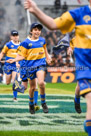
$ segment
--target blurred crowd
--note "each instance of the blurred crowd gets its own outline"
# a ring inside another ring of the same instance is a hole
[[[73,55],[71,56],[70,57],[67,53],[67,49],[64,51],[63,51],[59,54],[58,55],[54,54],[53,50],[53,46],[57,45],[58,41],[64,37],[66,35],[61,34],[61,32],[59,31],[49,31],[45,29],[43,29],[42,34],[42,35],[46,40],[48,52],[51,54],[53,61],[53,63],[49,66],[54,67],[62,67],[66,66],[69,67],[73,67],[74,65],[74,56]],[[74,37],[73,36],[72,32],[70,35],[70,38]]]

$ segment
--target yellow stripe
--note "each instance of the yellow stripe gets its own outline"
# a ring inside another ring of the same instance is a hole
[[[37,91],[38,91],[38,87],[37,89],[34,90]]]
[[[17,49],[9,49],[6,54],[6,56],[16,58],[17,54]]]
[[[11,57],[16,58],[17,54],[17,49],[10,49],[5,45],[3,49],[1,49],[3,50],[1,51],[5,53],[7,57]]]
[[[45,57],[45,55],[44,48],[42,46],[41,48],[37,48],[29,49],[28,51],[28,55],[26,59],[28,60],[32,60],[41,59]]]
[[[60,29],[60,31],[64,34],[68,32],[70,32],[75,28],[75,24],[76,24],[69,12],[65,12],[62,16],[57,18],[54,20],[56,24],[58,29]]]
[[[27,54],[28,56],[28,49],[27,49],[22,46],[18,48],[17,53],[22,56],[25,57],[26,57]]]
[[[26,58],[24,59],[27,60],[32,60],[41,59],[45,57],[45,52],[43,47],[39,48],[27,49],[23,47],[21,47],[20,49],[19,47],[18,54],[20,55]]]
[[[85,89],[81,91],[80,90],[80,95],[82,95],[86,93],[91,92],[91,88],[86,88],[88,89]]]
[[[35,99],[31,100],[29,99],[30,102],[33,102],[34,100]]]
[[[41,98],[42,101],[46,100],[44,99],[46,98]]]
[[[18,52],[19,55],[25,57],[27,56],[21,52]]]
[[[75,34],[76,32],[75,46],[75,47],[85,49],[91,49],[91,26],[89,25],[82,25],[80,26],[76,26],[76,30]]]
[[[25,59],[27,60],[34,60],[41,59],[45,57],[45,54],[41,55],[35,56],[30,57],[32,56],[29,56]]]

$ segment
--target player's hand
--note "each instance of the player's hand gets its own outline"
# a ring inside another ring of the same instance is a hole
[[[50,65],[52,61],[52,59],[50,55],[46,58],[47,63]]]
[[[24,4],[24,8],[29,10],[29,12],[34,13],[35,9],[37,6],[35,2],[31,0],[25,0]]]
[[[73,54],[73,50],[70,46],[67,50],[67,54],[71,56]]]
[[[5,62],[11,63],[14,63],[16,61],[14,59],[10,59]]]
[[[4,60],[0,61],[0,62],[4,64],[6,62]]]

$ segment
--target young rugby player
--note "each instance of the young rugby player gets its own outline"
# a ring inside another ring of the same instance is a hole
[[[16,62],[15,62],[11,64],[5,61],[7,61],[7,60],[16,58],[17,54],[17,49],[20,44],[19,40],[19,36],[18,31],[14,30],[11,31],[11,34],[10,39],[12,40],[7,43],[6,44],[2,50],[0,54],[0,61],[2,59],[5,54],[7,56],[5,58],[4,71],[6,75],[6,83],[8,86],[11,82],[11,79],[13,84],[14,81],[16,76],[17,70],[16,66],[17,67],[20,65]],[[17,91],[14,91],[13,89],[13,99],[16,103],[17,99]]]

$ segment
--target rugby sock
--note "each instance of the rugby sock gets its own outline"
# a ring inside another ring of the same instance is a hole
[[[45,94],[41,95],[40,93],[41,100],[41,104],[45,103]]]
[[[80,96],[79,95],[75,95],[75,102],[79,104],[80,102]]]
[[[32,105],[34,104],[34,97],[30,98],[29,96],[29,104]]]
[[[17,91],[13,91],[13,98],[17,98]]]
[[[38,100],[38,90],[37,88],[34,92],[34,104],[37,104]]]
[[[84,127],[86,133],[87,131],[88,135],[89,136],[91,136],[91,120],[86,120],[84,123]]]

